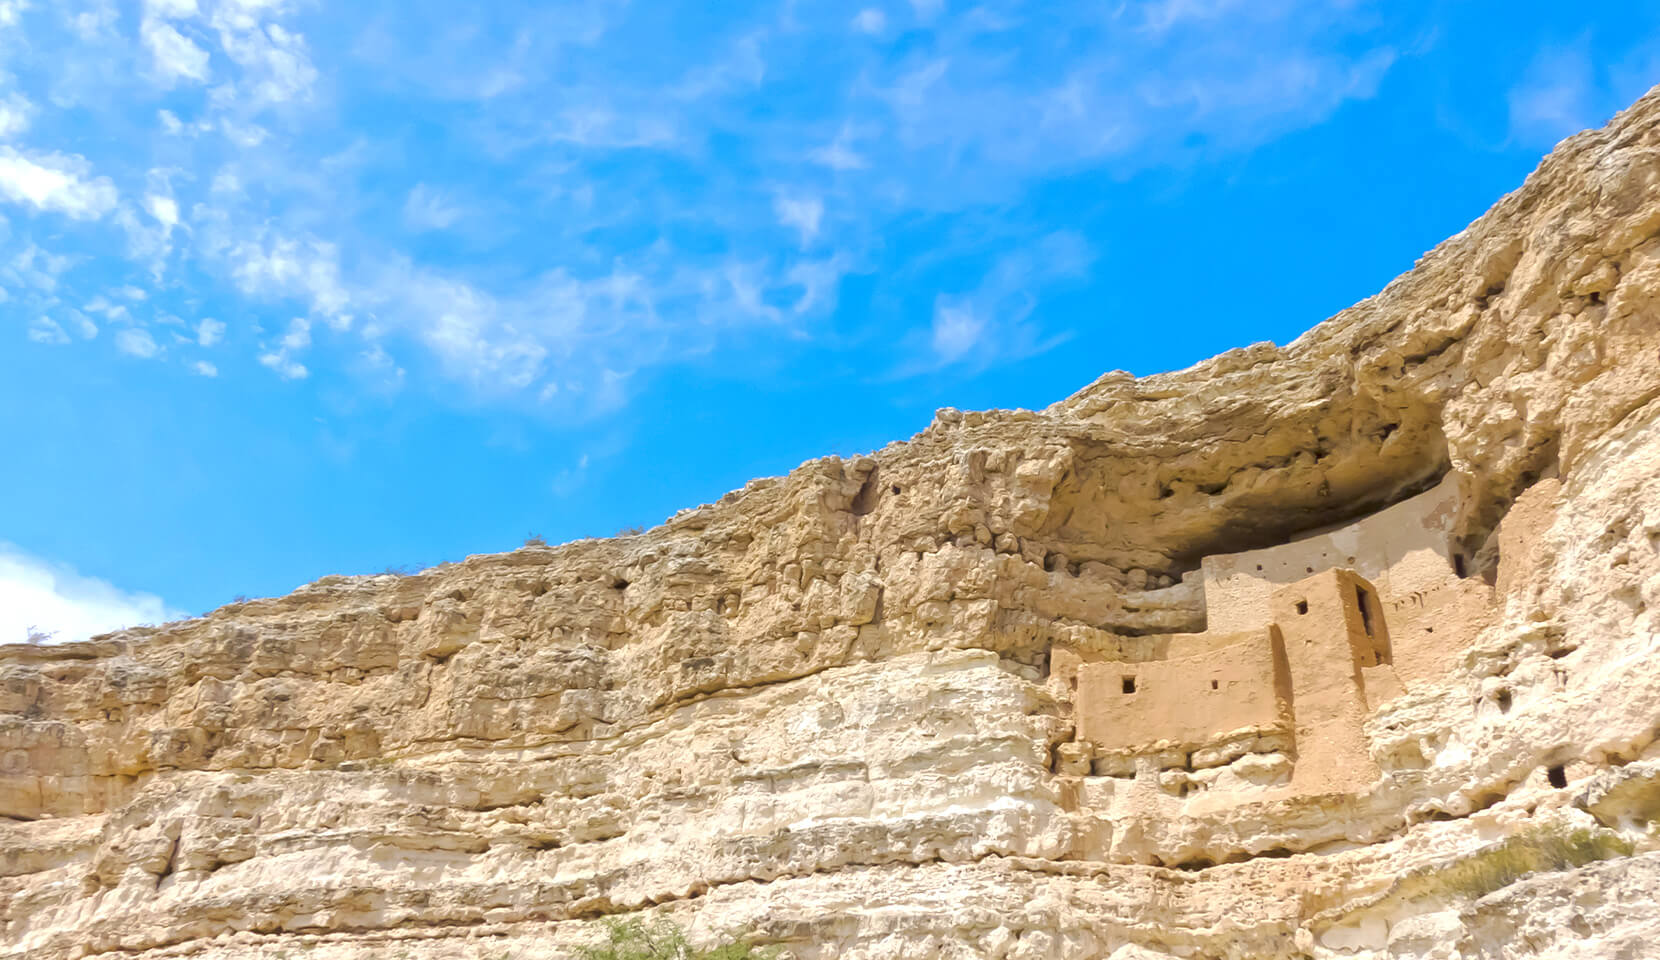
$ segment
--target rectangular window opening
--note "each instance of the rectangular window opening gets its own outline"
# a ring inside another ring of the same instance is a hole
[[[1219,680],[1212,679],[1210,683],[1211,689],[1215,690],[1219,689]]]
[[[1121,689],[1124,694],[1132,694],[1136,692],[1136,680],[1134,676],[1125,675],[1121,679]]]
[[[1296,612],[1300,615],[1307,615],[1309,607],[1307,600],[1300,600],[1296,602]]]

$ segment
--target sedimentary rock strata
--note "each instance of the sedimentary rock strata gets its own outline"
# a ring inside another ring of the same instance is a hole
[[[1289,344],[1235,350],[1185,371],[1140,379],[1113,373],[1044,411],[941,412],[923,433],[863,458],[824,458],[679,515],[648,534],[480,556],[410,576],[328,577],[285,597],[232,604],[199,618],[62,646],[0,648],[0,957],[565,957],[606,916],[646,909],[678,918],[699,938],[741,928],[802,958],[1383,958],[1650,957],[1660,939],[1660,670],[1660,92],[1598,130],[1566,140],[1519,189],[1384,290]]]

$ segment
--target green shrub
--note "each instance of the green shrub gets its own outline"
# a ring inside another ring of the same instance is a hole
[[[668,920],[656,920],[649,924],[637,918],[606,920],[606,939],[601,944],[579,948],[578,955],[582,960],[771,960],[779,955],[775,948],[758,948],[736,937],[720,945],[700,950],[693,947],[681,928]]]

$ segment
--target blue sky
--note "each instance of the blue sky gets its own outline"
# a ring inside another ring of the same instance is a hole
[[[645,525],[817,455],[866,451],[924,428],[936,407],[1043,407],[1114,368],[1153,374],[1253,341],[1283,342],[1379,287],[1518,184],[1557,139],[1605,119],[1660,80],[1660,4],[1159,0],[1144,2],[599,3],[268,0],[0,0],[0,497],[0,642],[34,624],[61,637],[207,610],[238,595],[276,595],[325,573],[370,573],[513,548],[532,532],[557,541]]]

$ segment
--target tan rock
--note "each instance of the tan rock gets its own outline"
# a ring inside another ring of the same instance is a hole
[[[1660,103],[1654,92],[1604,129],[1568,139],[1521,188],[1384,290],[1280,349],[1263,343],[1154,378],[1112,373],[1044,411],[941,412],[922,434],[863,458],[821,458],[677,516],[648,534],[480,556],[408,576],[328,577],[284,597],[232,604],[201,618],[54,647],[0,647],[0,958],[566,958],[605,915],[654,909],[706,940],[743,926],[801,958],[1647,958],[1660,940],[1660,743]]]

